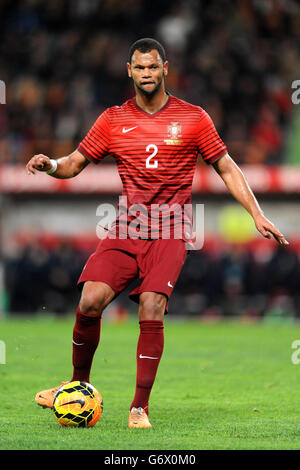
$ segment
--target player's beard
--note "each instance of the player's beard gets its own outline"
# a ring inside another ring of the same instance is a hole
[[[151,97],[155,95],[158,92],[162,85],[163,81],[163,74],[160,80],[151,91],[146,90],[141,86],[135,83],[135,84],[138,89],[144,96]]]

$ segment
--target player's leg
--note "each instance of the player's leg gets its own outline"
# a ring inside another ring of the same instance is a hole
[[[136,409],[143,408],[148,415],[149,409],[149,398],[156,375],[159,363],[162,356],[164,343],[164,330],[163,320],[168,308],[168,301],[174,288],[176,282],[186,258],[186,254],[185,243],[181,240],[158,240],[149,242],[149,247],[142,255],[138,261],[142,282],[140,286],[130,293],[130,297],[134,300],[139,302],[140,333],[137,350],[137,375],[135,395],[131,406]],[[131,427],[145,427],[136,425]]]
[[[137,273],[137,264],[135,258],[130,253],[125,251],[124,247],[126,240],[122,240],[122,246],[120,247],[120,241],[116,240],[105,239],[100,242],[95,253],[90,256],[82,272],[78,282],[79,286],[83,286],[81,298],[76,314],[76,318],[73,333],[73,380],[78,380],[89,381],[89,375],[94,354],[100,338],[100,329],[102,312],[112,299],[126,288],[130,281],[136,277]],[[52,407],[54,396],[59,387],[44,390],[36,395],[36,400],[39,405],[46,407]]]
[[[160,360],[163,354],[164,342],[164,316],[167,300],[166,296],[155,292],[144,292],[140,294],[140,300],[138,314],[140,331],[137,348],[137,375],[135,396],[131,406],[144,408],[147,413],[149,412],[149,398],[156,375]]]
[[[81,298],[77,309],[72,341],[73,345],[73,352],[72,356],[73,368],[73,374],[71,381],[78,380],[88,382],[94,354],[97,348],[100,339],[101,319],[104,308],[111,302],[115,295],[115,293],[111,287],[102,282],[89,281],[91,282],[85,282],[82,292]],[[52,408],[54,398],[60,386],[68,383],[63,381],[60,385],[37,393],[35,399],[38,404],[46,408]]]
[[[131,412],[129,418],[129,427],[151,427],[148,417],[149,409],[149,398],[163,351],[164,343],[164,329],[163,320],[167,299],[165,295],[153,292],[142,292],[140,296],[139,311],[138,309],[140,331],[137,348],[137,356],[136,354],[137,366],[136,385],[135,394],[130,408]]]
[[[137,274],[137,264],[134,258],[129,251],[125,251],[125,247],[130,248],[124,239],[122,244],[119,240],[104,239],[99,244],[95,253],[91,255],[83,270],[79,279],[78,284],[83,287],[81,297],[76,315],[76,319],[73,334],[73,380],[89,381],[89,375],[94,354],[99,342],[100,336],[101,319],[102,313],[105,308],[128,284]]]
[[[73,342],[73,353],[72,357],[73,367],[73,375],[71,381],[76,380],[90,382],[90,372],[94,355],[100,340],[101,320],[103,311],[115,296],[114,290],[107,284],[103,282],[88,281],[84,283],[78,308],[76,312],[76,318],[73,333],[72,344]]]

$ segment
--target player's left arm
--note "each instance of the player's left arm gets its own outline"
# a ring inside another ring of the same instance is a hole
[[[226,155],[214,162],[213,166],[216,171],[221,177],[230,192],[237,201],[242,204],[249,213],[252,216],[257,229],[265,238],[271,238],[271,234],[279,244],[283,246],[289,245],[289,243],[284,236],[271,221],[266,218],[245,177],[242,171],[227,153]]]

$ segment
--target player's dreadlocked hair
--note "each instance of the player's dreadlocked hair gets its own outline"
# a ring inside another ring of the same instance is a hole
[[[131,60],[134,53],[137,50],[143,53],[146,53],[151,51],[152,50],[157,50],[163,62],[167,61],[166,60],[166,55],[164,47],[156,40],[151,38],[143,38],[138,40],[132,44],[129,50],[128,62],[131,63]]]

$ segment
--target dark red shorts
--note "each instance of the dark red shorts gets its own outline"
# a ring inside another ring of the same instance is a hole
[[[128,296],[135,302],[139,303],[139,295],[143,292],[155,292],[163,294],[169,299],[185,261],[187,253],[185,241],[177,239],[159,239],[155,240],[131,239],[115,239],[105,238],[99,242],[97,249],[89,258],[84,268],[78,281],[78,286],[87,281],[101,281],[109,285],[118,296],[134,279],[139,278],[141,282],[139,286],[132,291]]]

